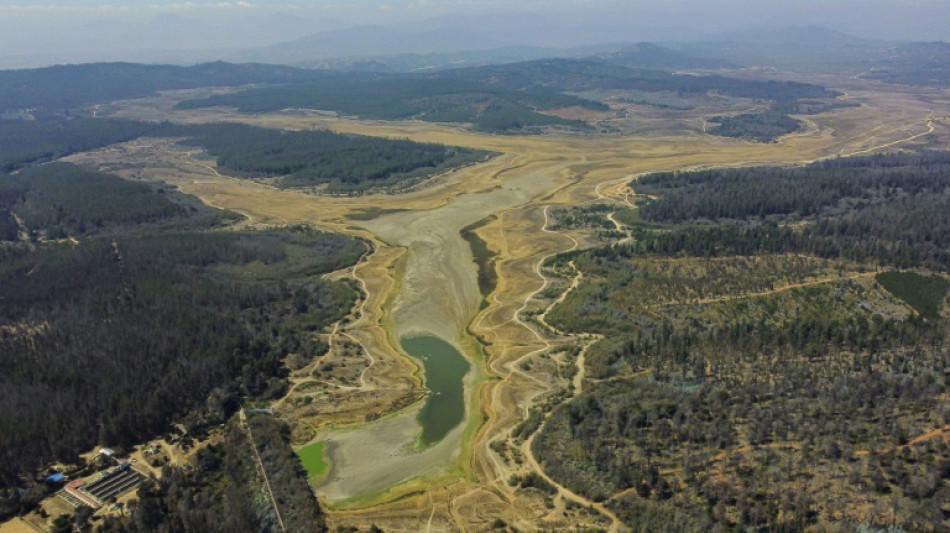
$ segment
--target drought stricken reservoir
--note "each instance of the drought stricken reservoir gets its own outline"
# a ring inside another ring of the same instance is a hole
[[[566,161],[553,168],[548,164],[507,180],[504,186],[485,192],[461,195],[449,203],[436,209],[389,214],[359,224],[390,245],[405,247],[407,251],[399,291],[395,296],[387,322],[393,339],[397,339],[402,348],[422,364],[426,388],[430,391],[426,401],[391,417],[357,427],[331,430],[317,437],[326,440],[331,469],[327,480],[316,489],[319,495],[337,501],[380,492],[393,485],[418,477],[436,476],[453,468],[460,454],[465,433],[472,420],[474,392],[485,371],[472,364],[478,356],[476,342],[465,333],[465,327],[476,311],[481,300],[471,249],[460,233],[461,229],[499,211],[522,203],[544,192],[555,184],[558,170],[567,165]]]

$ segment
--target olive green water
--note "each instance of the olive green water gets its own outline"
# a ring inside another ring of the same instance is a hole
[[[464,419],[465,405],[463,379],[470,368],[470,364],[451,344],[436,336],[426,335],[401,338],[401,345],[406,352],[421,361],[424,366],[425,380],[429,393],[425,403],[418,415],[418,420],[423,429],[418,441],[422,447],[427,447],[441,440]]]

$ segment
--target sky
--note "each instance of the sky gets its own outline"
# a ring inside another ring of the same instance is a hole
[[[143,18],[172,13],[206,19],[277,10],[310,16],[335,15],[348,22],[380,22],[418,18],[451,12],[478,13],[505,11],[588,11],[623,12],[634,18],[638,13],[681,14],[688,18],[690,13],[707,15],[716,13],[715,22],[722,25],[741,25],[744,20],[772,16],[832,23],[861,25],[865,20],[877,18],[877,23],[863,24],[869,26],[908,21],[931,22],[928,26],[950,23],[950,0],[826,0],[819,2],[812,0],[505,0],[231,0],[212,1],[192,0],[171,1],[139,0],[111,1],[107,0],[0,0],[0,15],[5,19],[30,20],[31,24],[57,20],[81,22],[90,18],[103,17]]]
[[[609,12],[634,18],[643,13],[669,18],[680,16],[685,22],[712,23],[722,27],[741,26],[745,21],[754,22],[770,18],[850,26],[862,31],[897,23],[903,27],[924,24],[928,33],[936,26],[950,27],[950,0],[795,0],[464,0],[222,0],[218,1],[186,0],[174,1],[136,0],[111,1],[107,0],[0,0],[0,26],[9,26],[14,22],[32,25],[81,23],[101,18],[140,19],[166,14],[175,14],[208,20],[266,12],[281,11],[316,18],[332,16],[343,23],[354,24],[410,20],[448,13],[481,13],[505,11],[564,12]],[[950,29],[945,29],[946,38],[950,40]]]
[[[432,18],[452,18],[457,25],[469,20],[487,20],[484,16],[514,13],[537,15],[561,24],[595,29],[604,25],[638,28],[677,28],[671,35],[684,36],[684,28],[697,35],[753,28],[766,29],[797,25],[816,25],[867,38],[950,41],[950,0],[501,0],[187,0],[169,1],[147,0],[0,0],[0,59],[29,57],[35,63],[60,60],[65,52],[170,48],[175,50],[253,48],[325,31],[365,25],[399,26],[403,29],[428,27]],[[174,27],[167,36],[155,35],[163,28]],[[197,23],[215,27],[200,27]]]

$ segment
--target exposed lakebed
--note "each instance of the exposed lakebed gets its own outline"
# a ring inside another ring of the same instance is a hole
[[[476,342],[465,333],[466,325],[477,310],[481,299],[471,249],[460,233],[461,229],[499,211],[523,203],[556,186],[558,171],[567,166],[565,162],[556,165],[540,164],[535,169],[519,168],[519,174],[508,178],[503,186],[485,192],[461,195],[445,205],[431,210],[396,212],[354,224],[369,230],[388,245],[404,247],[407,251],[401,271],[400,284],[386,322],[391,334],[424,368],[425,385],[430,392],[426,400],[393,416],[355,427],[327,429],[316,438],[326,440],[330,471],[325,482],[316,487],[317,493],[332,502],[378,493],[393,485],[418,477],[435,476],[452,468],[460,454],[465,432],[472,418],[475,386],[483,376],[483,370],[470,363],[478,357]],[[435,346],[437,340],[441,347],[423,358],[427,345]],[[414,339],[423,339],[421,349],[406,344]]]

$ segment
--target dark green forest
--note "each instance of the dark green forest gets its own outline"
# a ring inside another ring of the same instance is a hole
[[[768,140],[798,128],[798,122],[784,114],[800,100],[832,98],[838,94],[815,85],[794,82],[752,81],[726,77],[681,75],[659,70],[634,69],[604,62],[561,59],[549,59],[512,64],[452,70],[422,75],[352,75],[318,83],[304,83],[251,90],[182,102],[178,107],[184,109],[229,105],[245,112],[264,112],[292,108],[325,109],[365,118],[426,120],[471,123],[476,130],[493,132],[522,131],[548,125],[583,127],[583,123],[567,121],[537,112],[573,106],[606,111],[606,104],[576,97],[573,93],[591,90],[615,89],[700,95],[713,91],[736,97],[775,102],[774,110],[762,117],[725,120],[727,124],[721,134]]]
[[[57,113],[80,109],[94,104],[104,104],[115,100],[149,96],[160,90],[183,89],[219,86],[237,86],[255,83],[285,83],[336,77],[332,72],[262,64],[237,64],[214,62],[187,67],[125,63],[103,63],[53,66],[44,68],[0,71],[0,110],[37,110],[43,114],[52,112]]]
[[[234,124],[213,124],[204,126],[181,127],[179,133],[188,136],[181,144],[201,147],[217,159],[219,167],[237,176],[256,177],[278,177],[277,185],[283,187],[310,187],[325,185],[327,191],[336,193],[357,192],[373,189],[402,189],[418,183],[434,174],[467,164],[484,161],[492,154],[486,152],[457,147],[365,136],[349,135],[320,130],[316,131],[287,132]]]
[[[771,110],[763,113],[745,113],[733,116],[718,116],[710,119],[716,126],[707,130],[713,134],[723,136],[750,139],[762,142],[769,142],[783,135],[801,130],[802,122],[783,113]]]
[[[178,194],[162,185],[149,185],[127,181],[116,176],[83,169],[70,164],[54,163],[22,170],[16,174],[0,177],[0,241],[16,242],[25,239],[35,241],[40,239],[55,240],[148,225],[169,225],[207,228],[236,220],[239,216],[233,213],[204,209],[197,199]]]
[[[72,119],[10,120],[0,120],[0,172],[11,172],[28,165],[49,161],[73,153],[90,150],[117,143],[126,141],[157,132],[159,126],[155,124],[131,121],[107,119],[76,118]]]
[[[492,132],[525,132],[541,126],[556,125],[584,128],[586,124],[542,114],[537,111],[578,105],[598,109],[606,109],[603,104],[560,93],[554,90],[539,88],[523,91],[489,85],[475,80],[438,75],[428,76],[352,74],[344,77],[312,83],[291,84],[245,91],[184,102],[178,105],[182,110],[213,106],[233,106],[244,112],[265,112],[293,108],[326,109],[363,118],[386,119],[417,119],[438,122],[470,122],[476,130]]]
[[[808,83],[744,80],[717,75],[682,75],[663,70],[629,68],[605,58],[596,60],[553,59],[416,74],[391,74],[328,71],[254,64],[207,63],[191,67],[105,63],[0,72],[0,111],[42,122],[54,120],[63,128],[82,128],[79,123],[65,124],[58,121],[65,117],[86,117],[90,106],[122,99],[149,96],[160,90],[265,84],[269,86],[181,102],[178,107],[188,109],[212,106],[232,106],[246,112],[262,112],[297,108],[324,109],[365,118],[388,119],[416,119],[443,122],[470,123],[475,130],[489,132],[534,133],[549,125],[585,131],[591,127],[584,122],[559,118],[542,112],[574,106],[603,111],[609,108],[603,103],[579,97],[574,93],[592,90],[630,90],[644,92],[672,92],[682,96],[714,93],[771,103],[763,113],[721,118],[713,133],[765,141],[800,128],[800,123],[787,114],[827,109],[837,93]],[[64,130],[65,138],[40,146],[21,141],[12,144],[16,149],[0,154],[0,164],[9,171],[17,165],[106,144],[105,139],[125,140],[135,133],[118,124],[95,123],[92,138],[76,138]],[[5,128],[25,126],[6,124]]]
[[[20,213],[31,238],[0,245],[0,350],[5,356],[0,362],[0,479],[5,489],[20,486],[53,461],[75,462],[76,454],[97,444],[126,447],[167,431],[173,421],[183,422],[190,433],[200,436],[207,426],[224,422],[243,398],[271,399],[286,390],[284,359],[292,353],[312,358],[327,349],[315,334],[348,313],[358,290],[349,283],[322,281],[320,275],[355,263],[367,250],[366,243],[301,227],[255,231],[221,231],[213,228],[233,216],[203,206],[173,191],[137,184],[67,165],[43,165],[0,179],[3,186],[2,212]],[[16,491],[3,491],[2,514],[13,512],[25,505]],[[49,240],[54,227],[77,240]]]
[[[283,187],[307,187],[324,186],[326,191],[336,193],[354,193],[369,190],[395,190],[412,186],[436,174],[464,165],[483,161],[492,155],[488,152],[412,141],[333,133],[329,131],[282,131],[232,123],[200,125],[181,125],[92,118],[51,118],[42,120],[0,120],[0,171],[9,172],[34,164],[47,162],[72,153],[91,150],[141,137],[181,138],[183,145],[203,148],[216,157],[221,168],[239,177],[276,178],[276,185]],[[11,224],[0,217],[0,236]]]
[[[636,531],[849,531],[861,527],[877,530],[893,526],[905,531],[945,531],[950,524],[950,447],[943,433],[950,425],[948,405],[950,354],[946,275],[903,271],[912,267],[948,272],[950,243],[943,238],[948,220],[948,153],[923,153],[831,160],[804,167],[729,169],[650,175],[630,184],[638,191],[657,199],[643,202],[635,216],[616,217],[631,223],[632,244],[604,246],[555,256],[544,266],[548,275],[566,277],[582,271],[584,280],[547,314],[548,322],[562,331],[602,335],[586,350],[585,392],[555,410],[532,443],[547,473],[567,487],[607,505]]]
[[[771,167],[650,175],[633,185],[640,192],[662,196],[659,200],[643,205],[639,211],[644,220],[672,225],[664,232],[640,231],[632,253],[711,256],[765,253],[800,252],[901,268],[924,267],[947,272],[950,261],[950,154],[941,151],[919,154],[899,154],[828,160],[804,167],[785,169]]]

